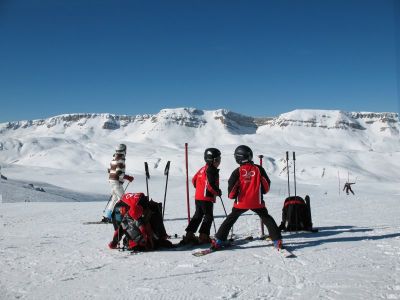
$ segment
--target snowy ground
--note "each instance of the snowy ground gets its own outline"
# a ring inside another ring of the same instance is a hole
[[[112,225],[83,225],[83,222],[99,220],[107,199],[108,187],[105,183],[104,174],[90,172],[90,176],[79,174],[72,180],[70,172],[12,167],[3,170],[10,180],[1,180],[0,229],[0,299],[112,299],[343,299],[400,299],[400,194],[396,183],[385,183],[365,180],[354,185],[356,196],[339,194],[337,181],[326,179],[311,185],[298,183],[297,190],[301,196],[310,194],[314,225],[321,230],[315,234],[300,233],[284,234],[284,243],[290,247],[298,257],[284,259],[264,241],[249,241],[231,249],[199,258],[190,254],[195,250],[154,252],[135,255],[108,249],[107,244],[112,236]],[[165,225],[170,234],[183,234],[187,222],[186,218],[185,179],[181,176],[171,176],[168,190]],[[281,222],[281,210],[286,191],[286,180],[272,177],[272,192],[267,197],[268,209],[277,222]],[[238,237],[258,236],[260,232],[258,217],[249,212],[242,216],[233,228]],[[155,200],[162,201],[164,191],[165,179],[161,174],[151,178],[150,193]],[[127,190],[133,192],[145,191],[144,176],[137,175],[133,184]],[[219,202],[215,206],[216,224],[218,228],[223,220],[223,209]],[[230,209],[232,203],[223,196],[225,206]],[[222,188],[226,196],[226,180],[222,180]],[[53,197],[55,202],[39,202]],[[34,187],[42,187],[46,192],[36,191]],[[72,185],[77,192],[64,188]],[[44,184],[34,178],[46,179]]]

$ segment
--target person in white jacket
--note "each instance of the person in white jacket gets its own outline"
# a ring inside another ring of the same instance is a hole
[[[109,177],[109,182],[111,186],[111,197],[104,211],[102,222],[112,222],[111,218],[114,207],[121,198],[124,193],[124,189],[123,186],[124,180],[128,180],[129,182],[133,181],[134,177],[129,175],[125,174],[125,160],[126,152],[127,148],[125,144],[121,144],[116,147],[116,151],[110,164],[110,168],[108,169]]]

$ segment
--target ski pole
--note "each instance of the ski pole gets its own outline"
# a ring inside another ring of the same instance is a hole
[[[131,182],[129,180],[124,190],[124,195],[128,187]]]
[[[129,180],[125,188],[124,189],[124,193],[125,193],[128,187],[131,182]]]
[[[165,168],[164,173],[165,176],[166,174],[166,181],[165,188],[164,199],[162,215],[162,219],[164,220],[164,216],[166,200],[167,191],[168,179],[169,175],[170,161],[168,161]]]
[[[103,212],[104,213],[112,198],[113,194],[111,194],[104,209]]]
[[[288,194],[290,198],[290,191],[289,176],[289,162],[288,164],[289,156],[289,151],[286,151],[286,155],[287,169],[288,185]]]
[[[289,202],[291,197],[290,192],[290,179],[289,162],[289,151],[286,151],[286,155],[287,171],[288,190],[288,196]],[[287,229],[288,231],[290,226],[291,227],[293,207],[291,204],[288,208],[287,215]]]
[[[295,152],[293,152],[293,157],[294,173],[294,182],[295,196],[297,196],[296,183],[296,163]]]
[[[190,210],[189,193],[189,187],[188,170],[188,143],[185,143],[185,156],[186,174],[186,187],[187,205],[188,223],[190,223]]]
[[[293,152],[293,158],[294,174],[294,184],[295,196],[295,200],[297,196],[296,183],[296,163],[295,152]],[[296,231],[297,233],[298,227],[298,209],[296,209],[295,212]]]
[[[221,196],[219,196],[219,197],[221,201],[221,203],[223,207],[225,214],[226,218],[228,216],[226,210]],[[231,240],[233,240],[233,227],[232,225],[231,234]]]
[[[264,225],[262,220],[260,216],[261,235],[263,237],[265,234],[264,229]],[[260,165],[262,168],[263,164],[263,155],[259,155],[260,161]]]
[[[216,235],[216,228],[215,221],[213,219],[213,224],[215,233]]]
[[[219,197],[221,201],[221,203],[223,207],[225,214],[226,218],[227,217],[227,213],[225,207],[221,196],[219,196]]]
[[[147,196],[150,201],[149,193],[148,182],[148,181],[150,178],[150,176],[148,168],[148,163],[146,162],[144,162],[145,170],[146,182]]]

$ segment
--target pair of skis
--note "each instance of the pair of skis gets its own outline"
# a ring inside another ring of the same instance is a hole
[[[162,216],[163,221],[164,219],[165,208],[167,191],[169,174],[170,165],[170,161],[168,161],[166,165],[164,170],[164,174],[166,177],[165,189],[163,205]],[[148,181],[150,178],[149,170],[147,162],[144,162],[145,170],[146,182],[147,196],[150,201],[149,192]]]
[[[201,257],[215,252],[220,251],[227,249],[229,249],[232,247],[239,246],[234,243],[236,242],[229,242],[224,246],[220,249],[217,250],[211,247],[209,248],[194,252],[194,253],[191,254],[196,257]],[[270,243],[266,246],[271,247],[283,257],[286,258],[294,258],[297,256],[286,247],[284,247],[280,249],[276,249],[273,244],[271,240]]]

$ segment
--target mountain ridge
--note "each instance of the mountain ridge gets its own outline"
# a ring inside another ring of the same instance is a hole
[[[128,115],[121,115],[106,113],[80,113],[64,114],[43,119],[14,121],[10,122],[0,123],[0,133],[4,133],[8,130],[25,129],[31,127],[44,127],[51,128],[61,124],[65,127],[69,127],[74,124],[78,126],[84,127],[89,119],[98,119],[103,120],[102,129],[111,130],[116,130],[131,124],[142,124],[145,122],[156,123],[160,121],[169,124],[174,124],[186,127],[199,128],[206,125],[208,121],[204,117],[205,113],[213,113],[214,120],[218,121],[233,133],[242,127],[247,128],[254,133],[261,127],[265,126],[272,127],[287,127],[293,126],[316,127],[330,129],[344,129],[365,130],[367,126],[377,123],[381,124],[381,131],[392,129],[395,133],[399,133],[398,127],[399,121],[397,113],[389,112],[349,112],[337,110],[312,110],[300,109],[285,113],[275,117],[252,117],[224,109],[212,110],[201,110],[194,108],[176,108],[174,109],[162,109],[158,114],[145,114],[132,116]]]
[[[390,179],[400,167],[396,161],[400,154],[399,123],[397,113],[347,112],[337,110],[296,110],[274,117],[250,117],[222,109],[216,110],[201,110],[194,108],[164,109],[154,115],[149,114],[133,116],[106,114],[66,114],[45,119],[4,123],[0,124],[0,165],[10,165],[29,166],[70,170],[106,170],[116,144],[124,143],[128,146],[127,164],[135,174],[142,172],[143,160],[154,166],[154,172],[163,172],[156,167],[161,161],[170,160],[174,162],[173,174],[180,175],[185,173],[183,145],[188,142],[190,149],[190,156],[194,159],[189,162],[189,170],[192,174],[200,165],[205,147],[215,147],[221,149],[224,165],[221,175],[230,176],[224,173],[236,166],[232,153],[238,145],[245,144],[252,148],[255,156],[260,154],[264,155],[266,168],[277,177],[283,177],[285,165],[284,155],[287,150],[295,151],[300,158],[299,179],[319,178],[322,173],[326,177],[336,177],[338,171],[343,172],[351,168],[354,174]]]

